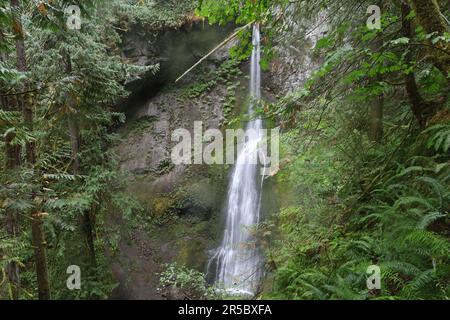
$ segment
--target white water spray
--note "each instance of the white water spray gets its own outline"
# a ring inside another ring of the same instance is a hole
[[[260,219],[261,190],[263,178],[260,174],[259,166],[250,163],[255,163],[252,159],[258,154],[262,138],[262,120],[258,118],[247,123],[246,130],[254,130],[255,134],[243,146],[238,156],[229,187],[226,211],[226,223],[222,243],[210,260],[209,266],[215,265],[216,282],[222,289],[231,294],[242,295],[256,295],[262,273],[262,259],[258,251],[255,233],[255,228]],[[259,27],[255,24],[253,31],[253,50],[251,60],[251,68],[250,91],[251,103],[248,113],[251,118],[254,112],[255,102],[261,99],[260,36]]]

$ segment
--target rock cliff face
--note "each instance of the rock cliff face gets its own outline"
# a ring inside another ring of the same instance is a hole
[[[121,170],[127,178],[128,192],[136,197],[144,208],[147,223],[134,231],[124,230],[117,261],[113,265],[113,272],[120,284],[112,297],[128,299],[155,299],[174,298],[157,290],[159,279],[158,272],[163,271],[163,264],[175,262],[205,272],[208,250],[213,248],[220,233],[220,214],[226,186],[226,168],[222,166],[190,165],[173,165],[171,158],[172,147],[177,143],[170,140],[174,129],[183,128],[193,132],[194,121],[203,121],[203,131],[212,128],[222,128],[225,120],[223,105],[236,88],[230,87],[231,75],[227,73],[228,47],[217,52],[180,82],[175,85],[173,80],[224,38],[224,30],[196,25],[180,30],[163,32],[157,39],[147,40],[135,34],[124,35],[124,54],[126,58],[145,65],[161,62],[160,73],[129,85],[134,92],[129,99],[122,104],[122,110],[127,114],[127,123],[118,130],[122,141],[114,147]]]
[[[143,26],[137,25],[132,26],[129,32],[122,35],[122,57],[124,61],[143,66],[159,64],[160,68],[159,72],[154,75],[150,73],[142,79],[137,79],[128,84],[128,89],[134,93],[121,106],[125,110],[138,103],[140,108],[141,102],[150,98],[163,87],[172,82],[182,73],[190,67],[218,43],[232,30],[232,26],[222,27],[210,26],[202,22],[195,21],[176,29],[161,30],[158,34],[153,30],[146,31]],[[226,51],[222,51],[213,55],[210,61],[224,59],[226,58]]]
[[[270,70],[270,85],[275,92],[280,95],[284,95],[303,86],[307,79],[322,62],[322,57],[314,56],[313,50],[320,38],[327,34],[326,14],[322,13],[314,19],[310,21],[303,21],[300,23],[289,17],[290,21],[290,29],[283,34],[278,34],[278,39],[274,39],[276,46],[277,58],[272,62]]]

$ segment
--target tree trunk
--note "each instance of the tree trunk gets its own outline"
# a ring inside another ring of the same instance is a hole
[[[46,244],[42,224],[42,218],[39,212],[38,208],[34,208],[31,217],[32,245],[33,243],[35,260],[37,280],[38,284],[38,295],[39,299],[44,300],[50,299],[50,291],[46,253]],[[16,17],[13,22],[13,26],[16,38],[15,42],[17,58],[17,67],[19,71],[26,72],[28,68],[27,66],[23,28],[20,17]],[[19,101],[21,104],[24,123],[30,132],[33,130],[33,112],[32,108],[33,104],[33,98],[31,94],[24,94]],[[29,165],[35,165],[36,157],[35,144],[28,141],[26,144],[27,161]],[[11,0],[11,7],[17,11],[19,8],[19,0]],[[26,85],[23,85],[21,90],[26,91]]]
[[[432,113],[430,105],[423,99],[421,95],[418,87],[416,81],[414,72],[410,72],[405,75],[405,86],[409,101],[411,106],[411,110],[414,116],[421,127],[425,126],[428,116]],[[412,31],[411,22],[407,18],[411,10],[411,9],[407,3],[402,3],[402,31],[404,36],[408,38],[412,38]],[[412,54],[409,48],[406,48],[407,52],[405,57],[407,65],[411,65],[413,59]]]
[[[417,16],[417,18],[420,24],[424,29],[427,34],[436,33],[436,36],[442,36],[445,32],[449,32],[449,28],[439,7],[437,0],[411,0],[412,4]],[[443,41],[439,41],[433,45],[437,48],[431,51],[431,52],[435,66],[448,78],[450,74],[450,43]]]
[[[9,169],[13,169],[19,166],[20,164],[20,146],[14,145],[12,145],[12,142],[16,136],[14,132],[9,132],[9,133],[5,135],[5,144],[6,162],[5,167]]]
[[[31,226],[32,230],[32,243],[34,248],[36,269],[38,285],[38,298],[41,300],[50,300],[51,296],[50,291],[48,273],[46,251],[46,243],[42,225],[42,218],[39,213],[34,213],[36,214],[32,214]]]

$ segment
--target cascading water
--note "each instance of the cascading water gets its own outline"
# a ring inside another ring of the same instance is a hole
[[[240,149],[229,187],[226,211],[226,223],[222,243],[210,260],[209,266],[215,264],[216,268],[215,272],[216,282],[222,289],[231,294],[242,295],[254,295],[258,287],[262,271],[261,270],[262,259],[259,253],[253,228],[260,222],[260,212],[262,177],[255,160],[259,149],[259,144],[262,140],[262,120],[258,118],[249,122],[246,127],[246,131],[253,133]],[[260,38],[259,26],[255,24],[253,30],[253,50],[251,60],[251,68],[250,91],[251,102],[248,113],[250,117],[253,115],[255,104],[261,97]]]

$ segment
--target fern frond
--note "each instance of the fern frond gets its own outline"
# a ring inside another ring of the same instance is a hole
[[[419,292],[423,291],[423,289],[431,284],[435,281],[435,273],[433,269],[430,269],[423,272],[412,280],[406,284],[402,291],[402,295],[403,295],[409,299],[414,298],[416,297]]]
[[[405,237],[405,243],[411,247],[411,249],[417,252],[426,256],[441,257],[448,257],[450,254],[450,244],[448,240],[434,233],[428,231],[422,230],[417,230],[412,232]]]
[[[421,230],[425,230],[430,224],[437,220],[446,216],[446,215],[443,214],[439,212],[431,212],[423,217],[419,223],[417,225],[417,229]]]

